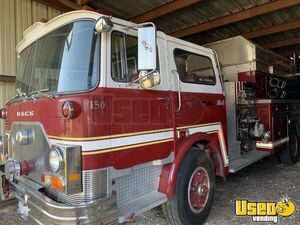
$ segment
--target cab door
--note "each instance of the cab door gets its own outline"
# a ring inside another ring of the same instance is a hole
[[[173,138],[171,101],[170,88],[166,74],[166,63],[163,48],[164,41],[158,37],[157,45],[158,51],[158,68],[161,78],[160,84],[156,87],[150,90],[142,89],[138,82],[134,82],[138,77],[138,55],[137,30],[129,29],[115,25],[113,31],[109,33],[107,38],[109,44],[107,58],[108,65],[106,84],[110,96],[111,114],[111,149],[113,166],[118,169],[126,168],[135,165],[159,159],[164,159],[170,156],[172,149]]]
[[[200,132],[206,133],[208,134],[226,131],[226,121],[225,98],[220,77],[218,72],[215,58],[212,50],[191,44],[178,41],[178,43],[169,41],[168,44],[168,50],[170,69],[170,78],[172,86],[173,96],[175,107],[174,114],[175,122],[174,126],[178,132],[179,130],[187,131],[188,135]],[[178,138],[176,142],[176,146],[179,146],[183,140]]]

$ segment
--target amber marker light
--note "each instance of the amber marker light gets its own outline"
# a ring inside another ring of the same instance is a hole
[[[51,177],[51,187],[59,191],[63,191],[64,189],[65,183],[63,177],[54,175],[52,176]]]
[[[69,173],[68,179],[70,182],[74,182],[78,180],[79,180],[80,176],[80,174],[78,173],[71,173],[70,175]]]
[[[69,101],[65,101],[62,106],[62,114],[65,119],[71,119],[73,117],[74,111],[73,104]]]

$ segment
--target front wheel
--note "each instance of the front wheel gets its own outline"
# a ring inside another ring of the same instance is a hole
[[[177,177],[174,197],[162,206],[166,218],[171,225],[200,225],[207,219],[212,205],[215,186],[215,178],[214,171],[211,160],[207,152],[200,150],[197,148],[192,148],[187,154],[183,160],[180,170]]]

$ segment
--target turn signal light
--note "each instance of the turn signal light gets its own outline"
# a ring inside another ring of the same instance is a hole
[[[63,178],[61,176],[57,176],[53,175],[51,178],[51,187],[57,190],[61,191],[65,190],[64,189],[65,184]]]
[[[69,101],[65,101],[62,106],[62,113],[65,119],[71,119],[73,117],[74,111],[73,104]]]
[[[189,131],[184,129],[185,130],[178,130],[177,133],[177,138],[180,139],[185,138],[189,136]]]
[[[0,118],[2,119],[6,119],[7,117],[7,111],[4,107],[3,109],[0,109]]]

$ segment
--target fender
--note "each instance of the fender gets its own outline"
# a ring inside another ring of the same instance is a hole
[[[224,175],[225,177],[225,172],[223,163],[221,155],[214,143],[214,141],[212,137],[205,133],[197,133],[192,135],[178,148],[176,156],[174,162],[170,164],[164,166],[162,171],[161,176],[159,187],[159,191],[167,194],[168,198],[173,198],[176,182],[176,178],[181,165],[181,162],[186,154],[192,146],[196,143],[200,141],[206,141],[209,145],[210,152],[209,152],[216,169],[218,175]]]

